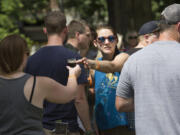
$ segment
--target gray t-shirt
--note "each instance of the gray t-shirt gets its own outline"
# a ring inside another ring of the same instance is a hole
[[[180,135],[180,62],[179,57],[180,59],[180,44],[174,41],[158,41],[154,43],[141,50],[129,57],[129,58],[125,64],[121,73],[116,95],[122,97],[126,98],[134,96],[135,108],[135,117],[136,131],[136,135]]]

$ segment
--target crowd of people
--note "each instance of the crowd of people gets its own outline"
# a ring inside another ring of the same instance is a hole
[[[9,35],[0,41],[0,110],[0,135],[136,135],[147,135],[151,134],[156,135],[180,135],[180,110],[178,107],[180,104],[180,71],[180,63],[177,61],[180,56],[180,4],[173,4],[166,7],[162,12],[160,20],[150,20],[142,25],[138,32],[128,32],[126,38],[123,49],[119,49],[117,45],[119,41],[117,33],[111,26],[105,25],[97,26],[94,31],[85,21],[72,20],[67,26],[65,15],[60,11],[53,11],[48,13],[44,19],[44,32],[47,36],[47,44],[35,52],[33,55],[29,56],[29,50],[26,41],[18,34]],[[90,59],[89,49],[92,44],[102,54],[95,59],[94,56]],[[75,65],[68,65],[68,60],[73,60]]]

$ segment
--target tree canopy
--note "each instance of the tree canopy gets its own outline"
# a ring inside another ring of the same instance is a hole
[[[35,24],[40,20],[41,20],[44,11],[44,15],[45,13],[45,9],[46,9],[48,4],[48,0],[43,0],[39,1],[35,0],[1,0],[0,3],[0,39],[1,39],[10,34],[21,33],[21,28],[23,24],[24,23],[31,24]],[[26,36],[26,40],[27,40],[29,44],[32,44],[34,42],[27,37]],[[21,34],[21,35],[25,37],[25,35]]]
[[[150,19],[157,19],[160,15],[160,13],[164,7],[168,5],[179,1],[175,0],[144,0],[144,3],[140,0],[125,0],[127,1],[121,0],[57,0],[57,3],[59,3],[59,6],[64,9],[65,14],[72,11],[76,15],[90,23],[90,24],[95,25],[99,23],[108,23],[112,25],[116,29],[124,29],[124,33],[130,26],[125,24],[129,23],[134,27],[138,27],[142,23],[141,19],[145,18],[148,14]],[[13,33],[21,33],[21,35],[25,37],[22,33],[21,28],[26,25],[42,25],[44,16],[49,9],[49,4],[50,0],[0,0],[0,40],[6,36]],[[26,40],[30,43],[28,44],[33,44],[33,41],[26,37]],[[127,14],[129,16],[124,18],[123,14]],[[146,9],[142,11],[145,13],[141,13],[143,8]],[[146,10],[147,7],[150,10]],[[135,17],[139,15],[139,18]],[[122,18],[119,21],[118,18]],[[120,23],[124,20],[124,23]],[[149,18],[147,16],[146,20]]]

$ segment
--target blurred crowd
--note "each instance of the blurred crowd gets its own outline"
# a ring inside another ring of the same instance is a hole
[[[156,135],[180,135],[180,108],[179,110],[180,102],[180,64],[177,59],[180,55],[180,4],[173,4],[166,7],[162,12],[160,20],[150,20],[142,25],[138,31],[131,30],[123,37],[112,27],[106,24],[93,27],[83,20],[73,20],[68,24],[66,24],[66,16],[60,11],[52,11],[48,13],[44,19],[44,26],[43,30],[48,39],[47,43],[30,56],[30,52],[26,42],[20,35],[15,34],[9,35],[0,41],[0,110],[0,135],[136,135],[147,135],[151,134]]]

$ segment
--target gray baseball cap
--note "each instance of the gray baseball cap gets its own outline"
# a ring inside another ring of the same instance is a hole
[[[177,3],[170,5],[165,8],[162,12],[161,14],[164,19],[165,19],[166,23],[171,24],[177,24],[175,23],[180,22],[180,4],[175,4]]]

